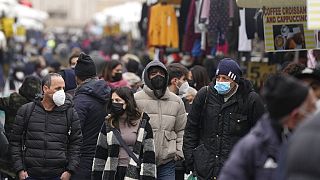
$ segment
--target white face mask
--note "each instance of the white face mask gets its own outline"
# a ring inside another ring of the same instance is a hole
[[[15,74],[17,79],[22,81],[24,78],[24,73],[20,71],[17,71],[19,72],[15,72],[17,73]]]
[[[53,95],[53,100],[54,102],[58,107],[64,104],[66,96],[65,97],[65,93],[64,90],[58,90],[60,91],[56,91]]]
[[[186,93],[189,88],[189,85],[187,81],[183,83],[179,88],[179,95],[187,94]]]

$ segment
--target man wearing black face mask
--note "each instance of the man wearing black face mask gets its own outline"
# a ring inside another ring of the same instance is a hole
[[[151,61],[146,67],[143,74],[145,84],[142,91],[136,92],[135,97],[136,101],[139,108],[150,116],[150,121],[154,134],[156,154],[157,175],[157,179],[162,180],[175,180],[175,161],[179,160],[183,158],[182,147],[182,140],[186,119],[186,113],[182,99],[167,89],[169,76],[165,66],[159,61]]]

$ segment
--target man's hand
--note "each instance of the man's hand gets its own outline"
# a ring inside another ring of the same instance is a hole
[[[28,176],[28,175],[27,171],[21,170],[19,173],[19,180],[23,180],[27,178]]]
[[[61,175],[60,179],[63,180],[69,180],[71,178],[71,174],[67,171],[66,171]]]

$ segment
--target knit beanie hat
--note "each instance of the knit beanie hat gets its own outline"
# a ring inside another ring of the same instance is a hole
[[[236,61],[230,58],[224,58],[226,59],[222,59],[219,63],[216,72],[216,76],[219,75],[224,75],[228,76],[237,83],[239,83],[240,79],[241,75],[242,77],[242,72],[240,67],[239,66]]]
[[[77,63],[75,67],[75,75],[78,77],[86,78],[90,78],[96,76],[96,68],[94,62],[90,56],[84,53],[81,53],[78,59]]]
[[[271,118],[277,120],[287,115],[296,108],[298,108],[305,100],[309,92],[309,88],[301,83],[298,82],[298,80],[292,77],[284,75],[274,75],[269,78],[266,82],[263,89],[262,94],[267,106],[267,108]]]

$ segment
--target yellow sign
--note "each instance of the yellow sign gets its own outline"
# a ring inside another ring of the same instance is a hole
[[[318,0],[308,0],[307,2],[307,6],[308,24],[308,29],[317,30],[319,30],[320,28],[320,1]]]
[[[283,51],[313,49],[316,47],[316,42],[313,30],[307,30],[307,10],[306,6],[298,6],[296,7],[263,7],[264,17],[265,45],[266,52],[279,51]]]
[[[14,23],[14,19],[12,18],[2,18],[2,22],[4,33],[6,37],[12,37],[14,35],[14,31],[13,27]]]
[[[247,77],[248,79],[252,81],[255,87],[261,87],[267,78],[270,74],[275,74],[277,70],[276,65],[268,65],[268,63],[258,62],[251,62],[248,64]]]
[[[107,36],[116,35],[120,34],[120,24],[115,24],[111,26],[110,25],[106,25],[104,28],[104,35]]]
[[[21,36],[25,36],[26,35],[26,31],[25,27],[21,26],[18,26],[17,28],[16,35]]]

